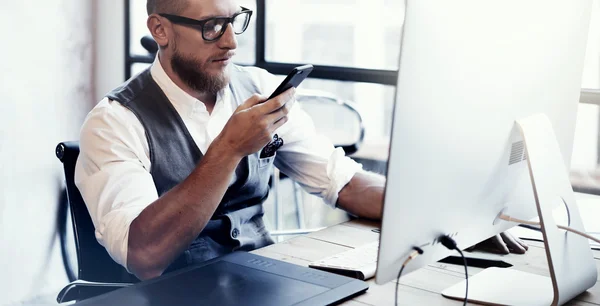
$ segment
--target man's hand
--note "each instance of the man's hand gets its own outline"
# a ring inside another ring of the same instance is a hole
[[[228,122],[219,136],[213,142],[196,167],[188,177],[148,206],[132,222],[129,231],[127,261],[127,268],[141,279],[149,279],[159,276],[183,252],[205,227],[219,205],[227,189],[241,158],[258,151],[270,141],[274,131],[287,121],[287,115],[293,104],[287,102],[293,100],[294,90],[289,90],[279,96],[264,103],[265,98],[255,95],[238,108]]]
[[[477,250],[484,251],[492,253],[501,254],[505,255],[511,253],[520,254],[524,254],[528,249],[528,247],[523,241],[507,232],[503,232],[479,243],[467,249],[466,251],[470,251]]]
[[[259,95],[254,95],[237,108],[234,113],[228,121],[220,135],[217,137],[216,142],[227,147],[236,155],[241,158],[259,151],[271,141],[273,136],[274,132],[288,120],[287,116],[293,105],[295,89],[291,88],[280,95],[272,99],[265,102],[266,98]]]

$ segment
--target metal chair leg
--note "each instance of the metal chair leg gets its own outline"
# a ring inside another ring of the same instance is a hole
[[[297,183],[293,182],[294,201],[295,203],[296,213],[298,225],[298,228],[301,229],[305,228],[305,218],[303,200],[302,194],[302,190]]]
[[[280,186],[280,181],[279,179],[280,175],[280,171],[276,168],[274,168],[272,180],[272,190],[274,198],[274,210],[275,220],[274,224],[275,230],[279,230],[283,229],[283,210],[281,197]]]

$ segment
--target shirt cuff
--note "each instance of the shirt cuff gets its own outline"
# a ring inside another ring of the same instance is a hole
[[[336,208],[339,193],[350,181],[355,174],[362,169],[362,165],[358,163],[346,156],[342,148],[336,148],[330,157],[327,166],[327,174],[330,181],[329,187],[326,191],[324,198],[325,202],[332,207]]]

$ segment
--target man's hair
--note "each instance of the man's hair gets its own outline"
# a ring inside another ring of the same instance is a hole
[[[180,14],[186,8],[188,4],[188,0],[147,0],[146,8],[148,15],[155,13],[159,13]]]

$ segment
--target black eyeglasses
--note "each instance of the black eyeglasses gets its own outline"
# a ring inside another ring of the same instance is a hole
[[[201,31],[203,39],[207,41],[215,41],[222,37],[228,27],[229,23],[231,23],[235,34],[238,35],[243,33],[248,27],[252,14],[252,10],[242,7],[242,11],[235,14],[231,17],[216,17],[199,20],[194,19],[181,16],[161,13],[159,15],[166,18],[170,21],[176,24],[182,24],[191,26]]]

